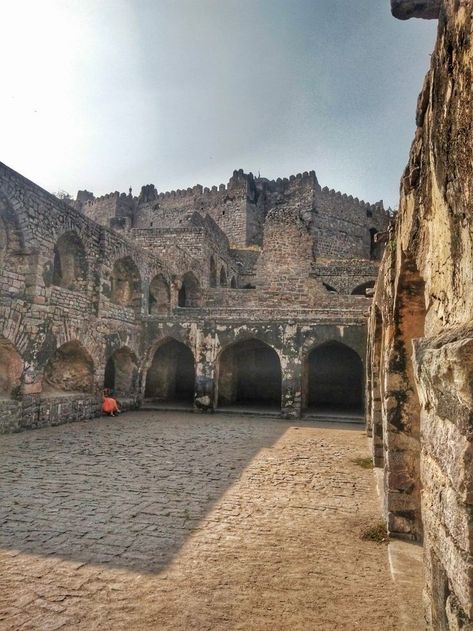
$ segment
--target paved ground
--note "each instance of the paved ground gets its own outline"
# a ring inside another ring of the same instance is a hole
[[[55,629],[114,630],[242,630],[301,631],[343,629],[368,631],[401,629],[396,595],[388,571],[386,546],[360,540],[361,529],[380,520],[372,472],[359,467],[352,459],[366,456],[366,438],[359,427],[299,425],[267,419],[154,412],[150,411],[1,437],[0,478],[2,540],[0,554],[0,628],[48,631]]]

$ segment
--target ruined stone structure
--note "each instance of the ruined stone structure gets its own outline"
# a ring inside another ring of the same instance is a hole
[[[367,391],[368,430],[373,434],[374,465],[384,468],[385,507],[390,534],[414,539],[424,545],[425,602],[428,624],[435,630],[473,629],[473,464],[473,125],[472,106],[473,84],[473,0],[451,0],[415,2],[392,0],[393,10],[398,17],[439,17],[438,37],[428,74],[418,101],[417,128],[407,167],[402,178],[400,207],[396,222],[390,229],[370,316]]]
[[[152,185],[144,186],[139,195],[113,193],[97,199],[88,191],[80,191],[74,204],[59,200],[4,165],[0,165],[0,426],[6,432],[87,418],[99,414],[103,387],[113,388],[124,409],[139,406],[143,403],[192,406],[196,411],[210,411],[233,406],[272,409],[289,418],[342,405],[352,414],[363,411],[363,369],[366,345],[367,289],[374,287],[381,251],[374,235],[386,230],[390,219],[381,202],[373,205],[319,186],[314,171],[274,181],[235,171],[226,186],[160,193]]]

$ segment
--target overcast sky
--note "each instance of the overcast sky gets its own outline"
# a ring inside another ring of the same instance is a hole
[[[52,192],[62,188],[74,195],[80,187],[100,195],[114,190],[127,191],[130,184],[137,194],[142,184],[153,183],[162,191],[200,184],[207,186],[227,181],[234,169],[242,168],[270,179],[314,168],[321,184],[373,202],[383,198],[386,205],[397,206],[399,181],[413,136],[416,99],[429,64],[437,22],[417,20],[401,22],[390,17],[389,0],[22,0],[2,1],[0,12],[0,45],[3,93],[0,102],[0,160]]]

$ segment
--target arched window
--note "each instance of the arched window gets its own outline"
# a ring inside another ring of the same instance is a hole
[[[234,277],[233,275],[231,279],[231,283],[230,285],[233,289],[237,288],[237,283],[235,275]]]
[[[141,280],[140,274],[138,269],[131,257],[125,257],[115,262],[113,268],[111,278],[111,301],[116,304],[134,308],[136,312],[141,312],[141,299],[142,295]]]
[[[210,287],[215,288],[217,285],[217,270],[215,260],[213,256],[211,256],[210,259]]]
[[[84,247],[81,238],[74,232],[66,232],[57,241],[54,247],[53,280],[54,285],[68,289],[77,289],[82,281],[86,280],[87,274],[87,264]]]
[[[234,406],[259,407],[271,407],[281,409],[281,367],[279,357],[275,350],[263,342],[257,339],[248,339],[231,345],[222,351],[218,364],[218,407]]]
[[[104,388],[113,391],[117,396],[128,397],[136,395],[138,375],[137,360],[133,352],[128,347],[122,347],[114,352],[109,358],[106,364],[104,379]]]
[[[195,372],[195,365],[193,353],[186,345],[176,340],[172,339],[163,343],[156,351],[146,377],[145,397],[160,402],[179,402],[192,404],[194,396]]]
[[[43,392],[48,393],[66,392],[73,393],[85,392],[89,393],[93,393],[94,377],[94,368],[93,361],[88,353],[78,341],[72,341],[64,344],[58,348],[47,364],[44,372],[43,385]]]
[[[227,287],[227,277],[225,268],[222,265],[220,272],[220,286],[223,287]]]
[[[351,295],[358,295],[368,297],[366,291],[373,288],[375,284],[375,281],[368,281],[366,282],[361,284],[355,287],[351,293],[353,294]]]
[[[170,289],[168,284],[162,275],[158,274],[153,279],[149,288],[149,315],[165,315],[169,313],[170,303]]]
[[[192,272],[187,272],[183,277],[181,289],[179,290],[178,301],[178,307],[194,307],[199,306],[200,296],[200,289],[198,280]]]
[[[11,398],[16,394],[20,386],[21,378],[23,370],[23,362],[21,357],[11,343],[3,337],[0,337],[0,398]]]

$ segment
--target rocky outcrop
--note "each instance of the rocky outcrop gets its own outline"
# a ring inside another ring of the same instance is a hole
[[[441,0],[391,0],[391,8],[393,16],[402,20],[406,20],[411,18],[438,19],[441,5]]]
[[[368,426],[373,438],[375,466],[384,466],[385,506],[390,535],[424,541],[426,618],[432,629],[473,629],[473,322],[473,118],[472,114],[473,74],[473,0],[443,0],[440,9],[439,32],[429,71],[419,98],[416,118],[417,128],[407,167],[402,177],[400,207],[395,227],[390,235],[377,284],[369,325]],[[392,2],[398,17],[437,17],[438,2]]]

